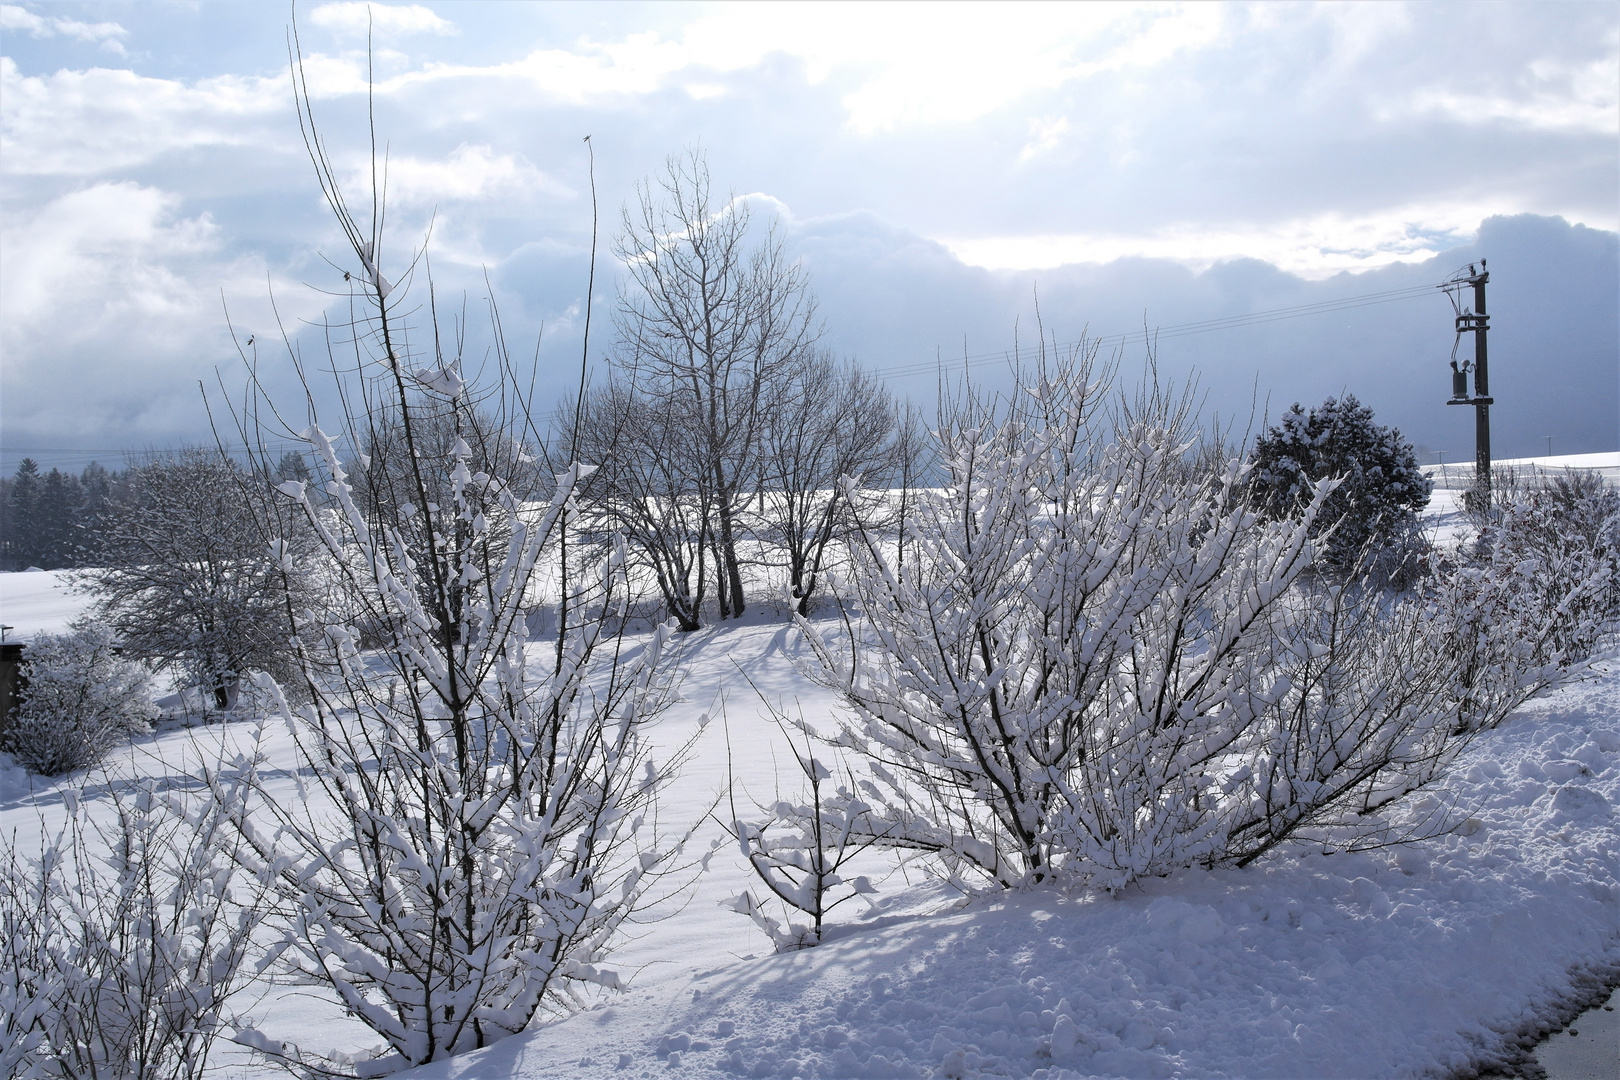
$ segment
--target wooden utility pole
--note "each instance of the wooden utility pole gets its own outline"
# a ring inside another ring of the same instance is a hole
[[[1455,326],[1459,344],[1463,333],[1474,333],[1475,354],[1472,362],[1459,367],[1453,349],[1453,396],[1446,404],[1474,405],[1476,418],[1476,490],[1484,503],[1488,506],[1492,490],[1489,410],[1494,401],[1489,392],[1488,369],[1486,287],[1489,278],[1483,258],[1476,269],[1473,263],[1440,286],[1451,300],[1456,314]],[[1462,288],[1472,286],[1474,296],[1471,310],[1461,305],[1459,299]],[[1469,395],[1467,383],[1470,370],[1473,377],[1473,392]]]

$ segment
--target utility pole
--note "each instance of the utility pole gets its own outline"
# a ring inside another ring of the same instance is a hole
[[[1453,396],[1446,404],[1473,405],[1476,417],[1476,491],[1483,505],[1487,507],[1492,493],[1489,408],[1494,401],[1489,392],[1487,339],[1488,319],[1485,288],[1488,281],[1486,262],[1482,258],[1477,270],[1472,263],[1440,286],[1447,294],[1454,308],[1457,343],[1454,347],[1451,364],[1453,375]],[[1474,333],[1475,354],[1473,361],[1459,366],[1455,357],[1463,333]],[[1459,303],[1462,288],[1472,286],[1474,297],[1471,311]],[[1467,383],[1470,370],[1473,377],[1473,393],[1469,395]]]

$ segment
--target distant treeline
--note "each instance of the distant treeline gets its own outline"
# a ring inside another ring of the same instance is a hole
[[[126,541],[117,553],[119,528],[133,512],[160,503],[181,501],[178,492],[164,492],[164,484],[190,483],[223,467],[227,492],[240,488],[247,475],[241,465],[210,450],[183,448],[135,460],[119,470],[92,463],[76,475],[53,468],[44,473],[31,458],[24,458],[13,476],[0,478],[0,571],[16,571],[36,567],[48,570],[105,566],[107,562],[132,557]],[[302,456],[289,452],[276,464],[275,480],[308,478]]]
[[[94,565],[104,528],[116,502],[126,494],[128,471],[114,471],[94,462],[77,474],[53,468],[44,473],[31,458],[24,458],[13,477],[0,478],[0,570],[22,570],[31,567],[58,569]]]

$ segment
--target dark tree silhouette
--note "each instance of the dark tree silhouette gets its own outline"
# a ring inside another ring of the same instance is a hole
[[[1397,429],[1373,423],[1373,412],[1350,394],[1339,400],[1331,398],[1307,412],[1298,402],[1256,444],[1251,456],[1250,492],[1258,508],[1271,520],[1298,516],[1310,501],[1317,480],[1340,479],[1313,525],[1312,539],[1326,538],[1318,564],[1336,572],[1349,572],[1414,535],[1418,514],[1429,502],[1433,482],[1419,468],[1414,447]]]

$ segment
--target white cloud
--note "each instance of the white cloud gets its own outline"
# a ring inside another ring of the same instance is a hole
[[[387,168],[388,201],[403,206],[421,206],[443,201],[468,201],[498,198],[508,199],[546,195],[562,198],[572,198],[574,191],[527,162],[509,154],[497,154],[490,146],[461,144],[445,158],[437,160],[414,157],[390,158]],[[360,190],[369,184],[369,164],[365,174],[357,170],[351,178],[350,189]]]
[[[671,76],[692,66],[690,55],[678,45],[650,33],[636,33],[608,45],[582,41],[575,50],[539,49],[516,61],[485,67],[430,65],[422,71],[400,76],[386,84],[388,89],[422,80],[508,78],[520,79],[549,101],[571,104],[595,103],[652,93],[664,86]],[[733,57],[722,70],[738,70],[752,64]]]
[[[130,182],[96,184],[58,197],[30,213],[9,213],[1,237],[7,270],[0,280],[0,321],[5,327],[6,428],[64,439],[126,437],[161,438],[197,430],[196,382],[232,358],[220,304],[223,289],[244,329],[274,340],[274,321],[262,310],[268,274],[261,258],[230,254],[220,227],[206,214],[183,217],[178,195]],[[278,281],[283,316],[293,325],[320,310],[305,290]]]
[[[1454,122],[1470,125],[1501,121],[1536,130],[1583,132],[1610,135],[1620,134],[1620,57],[1612,55],[1583,64],[1565,64],[1546,59],[1530,62],[1519,82],[1518,93],[1459,91],[1444,87],[1428,87],[1414,95],[1406,107],[1419,114],[1438,114]],[[1386,116],[1400,109],[1386,106]]]
[[[1018,161],[1022,164],[1055,148],[1070,129],[1068,117],[1059,116],[1030,119],[1029,126],[1031,139],[1020,151]]]
[[[854,86],[842,99],[851,129],[867,136],[916,125],[954,125],[974,121],[1016,100],[1078,80],[1154,68],[1219,40],[1225,29],[1222,8],[1206,4],[1102,5],[1057,6],[1048,4],[941,5],[920,19],[915,4],[789,3],[729,5],[697,17],[672,36],[650,31],[633,32],[615,40],[580,39],[570,48],[538,49],[516,61],[488,66],[433,64],[378,84],[383,92],[423,80],[521,78],[548,100],[573,104],[593,104],[653,93],[678,82],[696,99],[720,97],[725,87],[711,76],[754,69],[772,54],[798,58],[813,85],[833,80]]]
[[[115,171],[148,162],[171,150],[211,145],[237,146],[282,141],[290,146],[297,135],[286,122],[290,110],[287,79],[220,76],[188,85],[180,81],[142,77],[131,71],[96,68],[80,71],[63,69],[47,76],[23,76],[10,57],[0,57],[0,170],[10,174],[83,176]]]
[[[868,135],[916,125],[950,125],[973,121],[1026,96],[1101,75],[1160,66],[1185,51],[1203,48],[1219,39],[1225,16],[1215,4],[1061,5],[1021,3],[934,5],[923,18],[913,4],[770,4],[724,9],[688,25],[679,48],[689,63],[724,69],[723,64],[752,64],[773,51],[801,58],[813,83],[836,78],[857,84],[843,99],[851,128]]]
[[[165,267],[170,259],[208,253],[216,248],[215,228],[207,216],[176,220],[177,196],[128,182],[97,185],[56,198],[33,215],[15,221],[4,231],[7,271],[0,283],[0,301],[8,327],[25,332],[50,317],[59,307],[89,297],[103,298],[104,311],[156,311],[174,306],[174,278]]]
[[[1222,261],[1237,258],[1256,258],[1313,281],[1344,271],[1361,271],[1401,262],[1417,262],[1470,241],[1480,222],[1501,209],[1487,206],[1455,204],[1400,207],[1356,218],[1333,212],[1293,220],[1206,225],[1180,224],[1141,234],[1110,233],[1032,234],[943,239],[944,243],[966,264],[997,270],[1030,270],[1085,263],[1099,264],[1129,257],[1163,258],[1200,270]]]
[[[99,43],[103,48],[123,56],[126,52],[119,39],[128,35],[126,29],[116,22],[87,23],[74,19],[39,15],[18,5],[0,3],[0,30],[13,31],[25,31],[35,38],[63,36],[91,43]]]
[[[1300,15],[1305,15],[1304,26],[1319,19],[1332,28],[1326,65],[1336,74],[1350,73],[1366,61],[1376,61],[1379,52],[1407,35],[1412,26],[1411,9],[1403,3],[1339,4],[1322,4],[1305,11],[1287,6],[1263,3],[1255,6],[1249,13],[1259,25],[1273,31],[1289,32],[1284,27]],[[1282,16],[1274,22],[1266,17],[1274,14]]]
[[[455,26],[420,4],[398,5],[363,2],[359,0],[321,4],[312,10],[309,17],[313,24],[342,35],[364,37],[370,32],[378,36],[389,36],[419,33],[450,34],[455,32]]]
[[[446,289],[507,263],[519,238],[543,234],[577,254],[585,242],[583,132],[596,131],[604,216],[659,157],[702,132],[722,190],[767,190],[818,216],[867,208],[918,234],[947,238],[955,253],[976,266],[1029,269],[1142,255],[1199,266],[1248,255],[1312,277],[1415,259],[1468,239],[1486,215],[1536,212],[1612,230],[1618,70],[1613,6],[1280,5],[858,5],[604,6],[509,20],[425,1],[374,6],[379,132],[390,141],[397,274],[433,208],[432,259]],[[100,24],[56,18],[63,5],[0,3],[9,56],[0,58],[0,173],[5,179],[3,327],[8,421],[42,400],[61,423],[78,423],[71,390],[89,384],[114,409],[112,384],[136,401],[143,388],[106,370],[157,371],[162,356],[218,357],[218,286],[247,301],[263,295],[264,261],[239,246],[259,243],[300,261],[315,246],[340,259],[341,239],[304,235],[321,206],[300,143],[277,33],[232,52],[244,75],[159,77],[210,63],[205,53],[119,64],[132,70],[56,70],[78,41],[146,44],[147,18]],[[311,2],[304,72],[345,182],[364,149],[365,5]],[[897,267],[921,252],[962,268],[933,240],[872,255]],[[526,286],[563,272],[561,256],[521,263]],[[760,217],[791,218],[768,196],[747,195]],[[462,23],[453,52],[432,34],[457,31],[434,7]],[[958,320],[959,297],[939,306],[941,327]],[[589,26],[587,37],[558,37],[556,25]],[[29,374],[59,369],[68,389]]]

